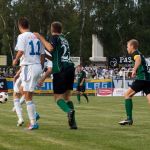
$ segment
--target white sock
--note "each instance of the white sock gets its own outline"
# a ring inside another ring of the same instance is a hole
[[[32,125],[36,124],[35,111],[36,113],[35,109],[35,106],[32,101],[28,101],[26,102],[28,115],[31,125]]]
[[[20,104],[22,105],[25,101],[25,96],[23,95],[20,99]]]
[[[22,114],[22,110],[19,99],[15,99],[14,101],[14,105],[16,112],[17,115],[19,120],[23,120]]]
[[[34,103],[33,103],[35,111],[35,117],[36,115],[36,108]]]

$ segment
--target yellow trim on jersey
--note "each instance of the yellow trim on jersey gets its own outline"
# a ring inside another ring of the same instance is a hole
[[[141,55],[135,55],[134,58],[135,61],[137,57]]]

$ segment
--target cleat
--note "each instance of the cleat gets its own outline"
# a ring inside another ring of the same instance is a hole
[[[24,120],[18,120],[17,127],[22,126],[24,124]]]
[[[133,124],[133,120],[131,120],[125,119],[127,120],[120,121],[119,124],[122,125],[132,125]]]
[[[72,110],[68,113],[68,123],[70,127],[70,129],[77,129],[77,127],[75,119],[75,112],[76,111]]]
[[[27,126],[27,130],[34,130],[39,128],[39,126],[37,122],[36,124],[32,125],[30,124],[28,128]]]
[[[40,115],[36,112],[35,116],[36,120],[36,121],[40,119]]]
[[[78,129],[75,121],[74,122],[74,123],[71,127],[70,125],[70,129]]]

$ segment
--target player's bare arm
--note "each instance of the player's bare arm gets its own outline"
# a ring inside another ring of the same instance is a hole
[[[132,73],[132,77],[135,77],[137,69],[140,65],[141,63],[141,59],[140,55],[137,55],[135,58],[135,63]]]
[[[38,85],[41,86],[42,86],[43,83],[47,77],[51,74],[52,70],[51,68],[48,68],[46,72],[45,73],[38,82]]]
[[[15,81],[19,78],[21,71],[21,67],[17,72],[15,76],[14,77],[14,82],[17,82]]]
[[[41,54],[40,60],[41,62],[42,68],[44,68],[45,56],[45,54]]]
[[[16,57],[13,61],[13,66],[16,66],[19,60],[23,54],[23,53],[24,52],[19,50],[17,53]]]
[[[44,46],[49,52],[53,51],[53,46],[47,41],[46,40],[43,36],[38,33],[34,33],[35,36],[41,41]]]

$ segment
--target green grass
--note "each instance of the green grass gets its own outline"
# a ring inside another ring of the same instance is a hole
[[[124,102],[122,97],[90,97],[90,103],[86,104],[83,97],[81,105],[77,104],[76,97],[73,97],[76,109],[76,113],[77,121],[79,128],[77,131],[68,129],[66,114],[61,111],[57,106],[52,97],[48,96],[36,96],[34,97],[37,109],[41,116],[41,118],[39,121],[40,126],[39,130],[32,131],[28,131],[24,130],[25,126],[24,127],[16,127],[16,123],[17,119],[15,114],[11,112],[12,106],[12,97],[10,97],[10,101],[5,104],[0,105],[0,150],[150,150],[150,107],[144,97],[138,97],[134,99],[134,125],[122,127],[117,124],[121,119],[124,119],[125,115],[124,106]],[[25,123],[26,126],[28,122],[25,105],[24,104],[23,108]]]

